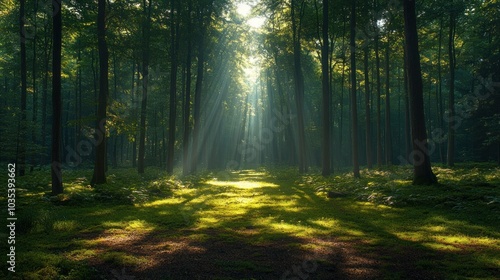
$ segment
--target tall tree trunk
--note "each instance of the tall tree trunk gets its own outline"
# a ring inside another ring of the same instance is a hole
[[[191,81],[192,77],[191,73],[192,61],[192,39],[191,35],[192,29],[192,20],[191,18],[192,4],[191,0],[188,0],[187,25],[187,45],[186,68],[185,98],[183,112],[184,116],[183,121],[184,119],[183,148],[183,174],[185,175],[189,174],[190,170],[189,153],[189,142],[191,127],[190,123],[190,119],[191,87]]]
[[[77,122],[76,129],[76,137],[75,141],[79,141],[81,137],[82,117],[82,78],[83,80],[82,73],[82,62],[81,55],[82,49],[80,45],[80,40],[78,40],[78,44],[77,65],[77,88],[76,109]]]
[[[414,172],[413,184],[419,185],[424,184],[433,184],[437,182],[437,178],[432,171],[428,152],[427,135],[425,125],[423,94],[423,88],[420,61],[420,57],[418,47],[418,38],[415,9],[415,1],[411,0],[403,0],[404,7],[405,45],[408,72],[407,70],[409,86],[409,96],[413,150],[411,156],[411,160],[413,160]]]
[[[356,46],[355,42],[356,30],[356,0],[352,0],[351,8],[350,31],[351,31],[350,38],[350,43],[351,77],[351,114],[352,136],[352,153],[353,173],[355,178],[359,178],[360,176],[358,156],[358,123],[357,108],[356,85],[357,85],[356,78]]]
[[[61,0],[54,0],[53,31],[53,52],[52,75],[52,108],[53,112],[52,119],[52,138],[51,161],[52,195],[61,194],[63,191],[62,176],[61,165],[62,167],[61,154],[62,108],[61,81],[61,58],[62,36],[62,11]]]
[[[41,144],[44,148],[44,152],[41,157],[41,163],[44,164],[50,162],[45,152],[48,154],[49,150],[46,146],[47,136],[47,112],[48,94],[49,72],[50,67],[49,64],[52,47],[52,40],[49,31],[49,26],[52,25],[47,22],[45,25],[44,30],[46,35],[44,39],[44,46],[46,46],[44,49],[44,72],[42,84],[42,100],[41,131]]]
[[[32,74],[32,85],[33,89],[32,104],[33,104],[32,111],[32,124],[35,125],[37,121],[38,111],[38,92],[36,83],[37,73],[37,17],[35,16],[33,24],[34,31],[33,42],[33,51]],[[31,133],[32,139],[32,143],[36,145],[37,139],[37,130],[33,128]],[[33,154],[32,159],[32,164],[30,170],[32,172],[37,160],[35,154]],[[34,2],[34,14],[36,15],[38,11],[38,1],[36,0]]]
[[[107,144],[106,137],[106,129],[107,101],[109,89],[108,72],[109,65],[108,58],[109,56],[106,41],[106,28],[105,24],[106,16],[106,0],[99,0],[98,3],[97,31],[98,37],[99,65],[99,99],[97,115],[97,123],[95,130],[98,135],[102,135],[97,141],[96,150],[96,154],[93,177],[91,181],[91,185],[103,184],[106,183],[106,160],[107,156],[106,145]]]
[[[323,1],[323,24],[322,31],[323,43],[321,52],[322,80],[322,87],[323,95],[322,93],[323,127],[323,143],[322,174],[323,176],[327,176],[331,174],[330,145],[330,106],[331,102],[330,87],[329,62],[329,51],[328,28],[329,24],[328,19],[328,5],[329,1]]]
[[[444,110],[442,94],[442,68],[441,64],[442,56],[442,48],[443,20],[441,17],[440,20],[439,41],[438,48],[438,83],[437,90],[438,90],[437,94],[438,118],[439,118],[438,123],[440,128],[443,129],[444,125],[443,123],[444,117]],[[441,163],[445,163],[445,160],[443,143],[440,140],[438,145],[440,156]]]
[[[344,151],[343,146],[343,141],[344,133],[343,135],[344,128],[343,130],[344,116],[344,92],[346,87],[345,84],[345,74],[346,62],[345,53],[344,56],[342,63],[341,85],[340,105],[339,122],[339,139],[338,143],[339,147],[339,153],[341,154],[341,158],[342,162],[345,162],[343,152]]]
[[[455,131],[457,123],[455,121],[454,93],[455,89],[455,45],[454,41],[455,33],[455,27],[456,23],[455,14],[452,7],[450,14],[449,39],[448,46],[449,64],[450,70],[449,95],[449,102],[448,107],[449,112],[448,134],[447,164],[449,166],[454,166],[455,140]],[[453,1],[450,2],[453,8]]]
[[[344,152],[343,145],[343,127],[344,117],[343,119],[344,113],[344,101],[345,79],[346,57],[345,50],[346,27],[346,23],[347,21],[344,15],[343,25],[342,44],[342,65],[341,82],[341,86],[340,101],[339,126],[338,149],[340,157],[339,158],[339,163],[341,162],[340,160],[344,161],[343,150]]]
[[[198,58],[197,67],[197,77],[195,86],[194,105],[193,119],[194,121],[193,138],[192,155],[191,164],[191,173],[196,172],[198,164],[198,160],[201,150],[199,142],[201,123],[200,115],[201,111],[201,96],[203,81],[204,72],[205,54],[205,33],[206,27],[202,19],[200,19],[201,31],[199,35],[198,49],[197,60]],[[200,13],[198,17],[201,17]]]
[[[376,71],[376,77],[377,99],[377,113],[376,111],[377,118],[376,123],[377,121],[376,129],[377,129],[376,133],[377,161],[377,167],[381,167],[383,163],[382,154],[382,126],[381,121],[382,123],[381,116],[381,88],[380,65],[379,42],[378,30],[375,36],[375,41]]]
[[[168,173],[171,174],[173,173],[174,163],[174,149],[175,141],[176,119],[176,109],[177,105],[176,103],[177,85],[178,51],[179,45],[179,41],[178,37],[179,33],[179,24],[180,10],[176,4],[179,1],[173,0],[171,2],[171,43],[171,61],[170,84],[170,100],[168,139],[168,151],[166,168]],[[175,11],[177,11],[177,18],[175,15]]]
[[[372,140],[371,133],[371,118],[370,113],[371,115],[370,104],[370,94],[369,71],[369,59],[368,61],[369,51],[367,44],[364,49],[364,66],[365,88],[365,113],[366,131],[366,135],[365,139],[366,143],[366,156],[367,166],[370,170],[372,167],[372,153],[371,144]]]
[[[117,66],[116,52],[113,52],[113,99],[117,101],[118,88],[117,90],[118,84],[118,77],[117,68],[120,66]],[[112,150],[113,148],[112,155],[112,160],[111,160],[113,168],[116,168],[118,164],[118,143],[119,137],[118,132],[115,128],[115,132],[114,135],[112,139],[113,145]],[[106,170],[107,172],[107,167]]]
[[[405,139],[405,153],[406,153],[404,158],[408,158],[410,154],[412,149],[411,138],[411,133],[410,114],[409,95],[409,91],[408,74],[407,67],[406,50],[404,50],[404,57],[403,61],[404,67],[404,85],[405,107],[405,133],[404,131]]]
[[[271,69],[267,67],[266,72],[266,85],[268,101],[269,101],[268,106],[267,115],[267,119],[266,123],[272,123],[273,116],[272,114],[277,110],[274,99],[275,95],[271,78]],[[279,152],[278,143],[279,136],[275,134],[271,141],[271,151],[270,160],[272,163],[281,162],[281,157]],[[278,133],[278,131],[274,130],[274,133]]]
[[[25,0],[20,0],[20,7],[19,19],[20,27],[20,48],[21,70],[21,102],[20,106],[21,110],[21,115],[18,128],[18,153],[17,157],[18,167],[18,176],[24,176],[25,172],[26,143],[25,139],[27,130],[26,117],[27,89],[27,73],[26,50],[26,36],[24,21],[25,23]]]
[[[143,86],[142,94],[140,120],[140,133],[139,140],[138,163],[137,162],[138,169],[138,173],[140,174],[144,173],[145,167],[145,136],[146,132],[147,98],[148,89],[149,71],[149,44],[151,9],[151,0],[148,1],[148,5],[146,7],[146,0],[143,0],[144,11],[143,26],[143,47],[142,52],[143,60],[142,71],[143,79],[142,88]]]
[[[137,70],[136,72],[135,65],[135,61],[133,62],[132,77],[132,94],[133,114],[134,118],[138,118],[137,114],[138,108],[137,102],[135,98],[136,94],[139,92],[140,82],[140,65],[141,64],[137,63]],[[132,154],[132,167],[137,167],[137,132],[135,129],[133,133]],[[137,77],[134,81],[134,78],[137,73]]]
[[[386,164],[391,166],[392,162],[392,141],[391,120],[390,97],[390,62],[389,58],[390,50],[390,43],[388,38],[385,56],[386,62],[385,68],[386,74],[386,88],[385,105],[386,109],[385,118],[385,148]]]
[[[305,3],[302,0],[298,18],[297,20],[296,10],[297,8],[296,0],[292,0],[291,5],[291,14],[293,38],[293,55],[294,67],[295,99],[297,111],[298,129],[298,144],[299,172],[302,173],[307,172],[305,139],[304,110],[304,80],[301,61],[301,34],[302,16]]]

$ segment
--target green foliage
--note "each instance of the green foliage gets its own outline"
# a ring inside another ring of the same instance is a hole
[[[334,191],[349,194],[349,196],[359,201],[364,201],[391,206],[400,207],[406,205],[425,206],[450,209],[458,211],[468,208],[473,209],[482,209],[496,213],[500,212],[500,205],[498,205],[498,193],[500,168],[492,164],[479,164],[471,170],[465,167],[470,165],[460,165],[456,168],[450,169],[439,165],[433,168],[439,180],[439,185],[425,186],[411,186],[411,168],[403,166],[396,166],[375,170],[363,170],[361,179],[354,179],[348,175],[339,175],[324,179],[319,176],[308,176],[302,179],[304,183],[314,186],[318,192],[326,193],[330,191]]]

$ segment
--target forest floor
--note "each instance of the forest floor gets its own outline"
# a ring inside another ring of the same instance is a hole
[[[464,164],[453,168],[433,167],[441,184],[433,186],[412,186],[410,167],[393,167],[376,170],[362,170],[362,179],[355,179],[348,173],[337,173],[327,178],[314,174],[298,175],[294,169],[261,169],[210,173],[185,177],[168,176],[162,171],[151,168],[141,177],[133,169],[110,169],[107,183],[93,188],[89,186],[90,170],[65,171],[65,194],[54,197],[47,195],[50,177],[47,169],[17,178],[16,273],[10,273],[4,268],[0,274],[1,279],[328,279],[496,279],[500,273],[500,167],[492,164]],[[7,240],[6,233],[2,232],[1,239]],[[2,253],[8,249],[2,244]]]

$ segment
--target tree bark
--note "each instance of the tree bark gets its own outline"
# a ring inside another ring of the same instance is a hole
[[[372,140],[371,133],[371,124],[370,95],[369,72],[369,59],[368,61],[369,51],[367,44],[364,49],[364,66],[365,88],[365,111],[366,133],[365,141],[366,147],[366,156],[367,166],[370,170],[373,166],[372,159],[372,153],[371,144]]]
[[[388,38],[385,56],[386,63],[385,67],[386,75],[386,88],[385,105],[386,109],[385,118],[385,148],[386,164],[391,166],[392,162],[392,141],[391,120],[390,97],[390,62],[389,58],[390,50],[390,43]]]
[[[455,140],[455,131],[457,123],[455,123],[455,108],[454,104],[455,78],[455,48],[454,44],[455,30],[456,21],[455,17],[455,13],[453,10],[453,1],[451,1],[452,9],[450,12],[449,40],[448,45],[449,64],[450,72],[449,92],[448,117],[450,122],[448,124],[448,138],[447,161],[447,166],[454,166]]]
[[[171,43],[171,61],[170,84],[170,100],[168,139],[167,171],[167,173],[172,174],[174,166],[174,149],[175,141],[176,119],[176,110],[177,106],[176,102],[177,86],[178,51],[179,45],[179,41],[178,37],[179,31],[179,18],[180,10],[176,4],[177,0],[172,0],[171,3]],[[177,9],[177,17],[174,15]]]
[[[26,141],[25,140],[27,130],[26,117],[27,89],[27,73],[26,50],[26,40],[27,40],[25,32],[25,0],[21,0],[20,3],[19,21],[20,25],[20,42],[21,76],[21,102],[20,107],[21,111],[21,115],[18,127],[18,151],[17,156],[18,168],[18,175],[24,177],[25,173]]]
[[[37,73],[37,34],[37,17],[35,17],[33,24],[34,29],[33,44],[33,50],[32,73],[32,86],[33,90],[32,103],[33,104],[32,111],[32,124],[36,124],[37,120],[38,112],[38,92],[36,83]],[[31,132],[32,139],[32,143],[36,145],[37,139],[37,133],[36,129],[32,129],[32,134]],[[32,157],[32,164],[29,171],[33,171],[34,166],[37,161],[35,154]],[[33,11],[35,15],[38,13],[38,1],[36,0],[34,2],[34,9]]]
[[[50,65],[49,65],[53,42],[50,35],[49,29],[50,23],[46,22],[44,29],[46,35],[44,39],[44,45],[46,46],[44,49],[44,72],[42,84],[42,100],[41,131],[41,143],[42,147],[46,147],[47,135],[47,114],[48,92],[49,75],[50,69]],[[43,164],[49,163],[50,161],[44,152],[41,158],[40,163]],[[48,148],[45,152],[50,153]]]
[[[107,156],[106,145],[106,125],[107,103],[109,88],[108,73],[109,63],[108,59],[109,55],[106,42],[106,28],[105,24],[106,18],[106,0],[99,0],[98,3],[97,31],[98,37],[99,65],[99,99],[97,115],[97,124],[95,130],[98,135],[102,135],[97,141],[96,150],[96,154],[93,177],[91,181],[91,185],[103,184],[106,183],[106,160]]]
[[[355,42],[356,30],[356,0],[352,0],[351,9],[350,30],[351,32],[350,36],[350,40],[351,80],[351,114],[352,136],[352,153],[353,173],[355,178],[359,178],[360,174],[358,156],[358,118],[357,114],[356,79],[356,46]]]
[[[438,123],[440,128],[443,129],[444,125],[443,123],[444,117],[444,110],[442,94],[442,68],[441,64],[442,56],[442,46],[443,20],[441,17],[440,22],[439,38],[438,51],[438,81],[437,94],[438,118],[439,118]],[[442,163],[446,163],[444,153],[444,146],[440,140],[438,146],[440,155],[440,159]]]
[[[138,117],[137,112],[138,114],[138,105],[136,99],[136,95],[139,91],[140,83],[140,63],[137,63],[137,69],[135,69],[135,61],[133,62],[132,77],[132,92],[131,101],[133,105],[133,117],[136,118]],[[132,166],[133,168],[137,167],[137,144],[138,140],[137,135],[137,130],[134,130],[133,133],[132,154]],[[134,78],[137,74],[137,77],[134,81]]]
[[[61,79],[61,58],[62,36],[62,6],[61,0],[54,0],[53,31],[53,51],[52,74],[52,108],[53,112],[52,119],[52,138],[51,161],[52,195],[63,194],[62,173],[61,168],[62,164],[61,159],[61,151],[62,111]]]
[[[407,66],[407,71],[409,86],[409,99],[412,143],[413,149],[410,158],[413,162],[414,170],[413,184],[417,185],[428,184],[433,184],[437,182],[437,178],[432,171],[428,152],[427,135],[425,123],[423,96],[423,88],[420,61],[420,57],[418,47],[418,37],[416,21],[415,4],[414,0],[403,0],[404,13],[405,43]]]
[[[192,4],[191,0],[188,0],[187,27],[187,48],[186,65],[185,94],[185,98],[183,110],[184,118],[183,148],[183,174],[185,175],[189,174],[190,170],[189,153],[189,142],[191,127],[190,122],[190,118],[191,88],[191,84],[192,76],[191,72],[192,62],[192,36],[191,38],[192,27],[191,18]]]
[[[306,156],[304,114],[304,80],[301,61],[301,26],[304,1],[302,1],[298,19],[297,18],[296,12],[297,7],[296,0],[291,0],[291,14],[293,38],[293,54],[294,68],[295,100],[297,110],[298,130],[298,150],[299,168],[299,172],[303,173],[307,172]]]
[[[323,93],[322,96],[323,132],[322,136],[323,136],[322,143],[323,147],[322,164],[322,175],[327,176],[331,174],[330,145],[330,106],[331,100],[330,91],[329,58],[328,22],[328,5],[329,1],[323,1],[323,20],[322,35],[323,43],[321,53],[322,81],[322,89]]]
[[[201,95],[203,83],[204,70],[205,56],[205,36],[206,26],[200,17],[200,30],[198,46],[197,63],[197,77],[195,86],[194,105],[193,119],[194,121],[193,137],[192,156],[190,166],[191,164],[191,173],[196,172],[198,165],[198,160],[201,149],[200,146],[199,141],[201,125]],[[201,17],[200,11],[197,16]]]
[[[375,36],[375,41],[376,71],[376,77],[377,99],[377,113],[376,111],[377,116],[376,135],[377,157],[377,165],[379,168],[383,165],[382,152],[383,152],[382,147],[382,126],[381,121],[382,123],[381,116],[381,88],[380,65],[379,42],[378,30]]]
[[[140,131],[139,142],[138,161],[137,165],[139,174],[144,173],[145,167],[145,136],[146,132],[147,98],[148,89],[149,71],[149,38],[150,28],[151,6],[151,0],[146,7],[146,0],[143,0],[144,11],[143,36],[143,51],[142,49],[143,61],[142,69],[143,81],[142,85],[143,87],[142,94],[140,120]]]

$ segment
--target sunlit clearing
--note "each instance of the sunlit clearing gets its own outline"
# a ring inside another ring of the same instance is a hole
[[[216,186],[227,186],[234,187],[242,189],[248,189],[264,187],[277,187],[278,185],[270,183],[263,182],[243,181],[223,181],[209,180],[211,181],[207,181],[204,183]]]

